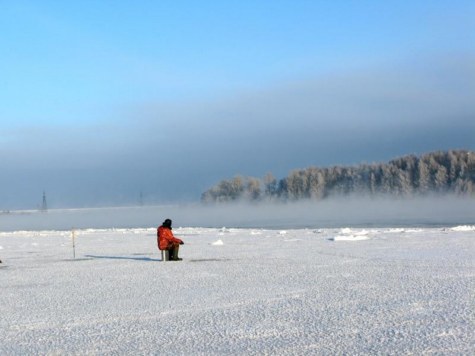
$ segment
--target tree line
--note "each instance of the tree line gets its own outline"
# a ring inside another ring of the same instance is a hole
[[[388,195],[402,197],[409,197],[434,193],[450,193],[465,196],[475,196],[475,152],[464,150],[451,150],[432,152],[421,156],[411,155],[398,158],[385,163],[362,164],[355,166],[335,166],[327,168],[310,167],[291,171],[287,177],[277,180],[270,172],[263,178],[236,176],[231,179],[223,180],[203,193],[201,197],[202,202],[208,203],[215,202],[226,202],[242,200],[249,201],[294,201],[304,199],[319,200],[335,196],[341,196],[354,194],[371,196],[382,195]]]

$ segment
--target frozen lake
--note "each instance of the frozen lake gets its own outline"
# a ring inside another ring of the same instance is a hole
[[[474,354],[474,327],[475,225],[429,228],[354,228],[267,229],[259,228],[234,229],[186,227],[174,229],[175,235],[186,240],[181,252],[182,262],[160,262],[154,228],[100,229],[80,229],[75,232],[75,260],[73,254],[71,230],[0,232],[0,280],[2,287],[0,299],[0,355],[48,354],[182,354],[187,355],[318,354]]]

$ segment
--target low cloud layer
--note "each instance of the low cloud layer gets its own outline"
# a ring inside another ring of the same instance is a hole
[[[387,160],[400,155],[456,148],[475,149],[475,58],[469,54],[455,57],[438,57],[368,70],[346,71],[277,84],[273,87],[204,101],[169,104],[145,103],[121,113],[118,119],[80,128],[42,127],[22,129],[2,133],[0,158],[4,166],[0,179],[2,208],[25,207],[40,202],[42,191],[46,190],[52,204],[59,206],[130,204],[136,202],[141,192],[148,203],[198,200],[201,193],[219,180],[237,174],[261,176],[270,171],[282,178],[292,169],[310,166],[323,166]]]

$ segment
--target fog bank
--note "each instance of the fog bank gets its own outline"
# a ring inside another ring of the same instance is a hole
[[[270,204],[230,204],[204,205],[198,204],[86,209],[56,209],[43,213],[36,211],[17,211],[0,214],[0,231],[35,230],[61,230],[95,228],[120,228],[155,227],[161,224],[165,218],[172,218],[174,227],[203,227],[268,228],[282,229],[287,228],[323,228],[351,226],[355,227],[436,226],[475,225],[475,198],[440,197],[409,199],[378,199],[360,198],[334,199],[315,202],[280,203]]]

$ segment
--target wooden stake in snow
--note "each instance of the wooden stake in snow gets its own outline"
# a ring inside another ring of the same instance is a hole
[[[76,230],[72,229],[72,238],[73,254],[73,259],[75,259],[75,231]]]

